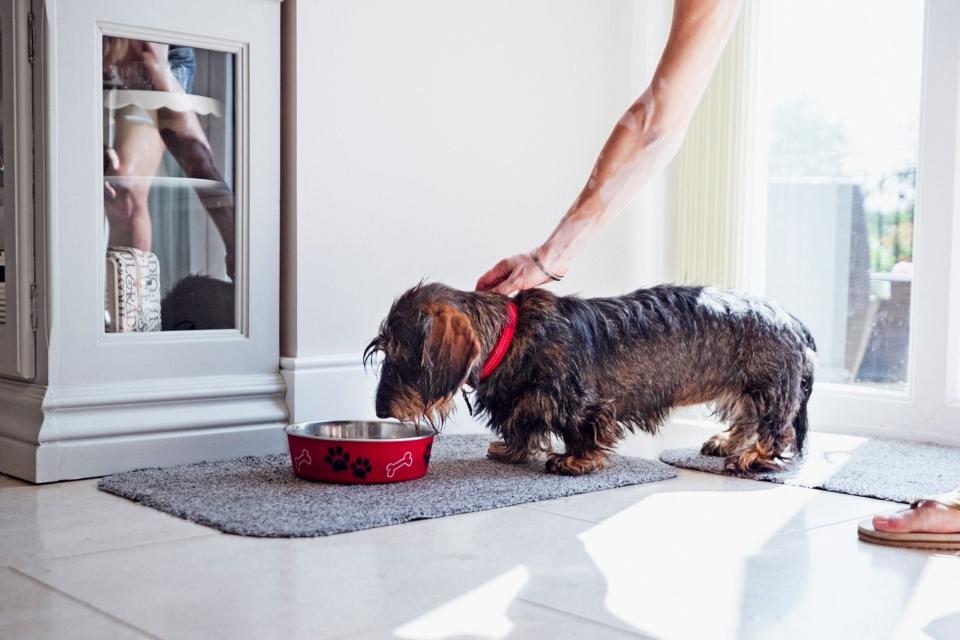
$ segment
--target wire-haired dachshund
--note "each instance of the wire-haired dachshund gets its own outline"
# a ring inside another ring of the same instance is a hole
[[[578,476],[605,467],[608,454],[629,429],[655,433],[673,407],[711,402],[730,428],[705,442],[702,453],[725,457],[725,467],[742,471],[780,467],[788,452],[802,453],[807,426],[807,404],[812,388],[816,343],[803,323],[771,301],[711,288],[661,285],[619,297],[586,299],[573,296],[559,297],[541,288],[522,291],[512,299],[498,294],[460,291],[434,283],[417,285],[395,300],[378,333],[364,351],[365,364],[378,353],[384,357],[376,397],[376,415],[404,421],[442,423],[454,406],[454,397],[466,384],[474,388],[476,407],[501,439],[488,445],[489,458],[518,464],[537,451],[549,451],[552,435],[564,441],[566,451],[547,455],[547,471]],[[498,365],[490,357],[493,350],[504,351]],[[510,305],[515,304],[516,324],[509,323]],[[504,334],[513,331],[505,346]]]

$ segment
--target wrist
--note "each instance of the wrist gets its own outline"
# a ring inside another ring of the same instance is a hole
[[[543,266],[543,269],[557,276],[562,277],[566,275],[568,269],[569,261],[568,253],[559,243],[549,240],[537,247],[532,251],[532,255],[536,257]]]

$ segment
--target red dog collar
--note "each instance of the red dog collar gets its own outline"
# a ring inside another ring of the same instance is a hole
[[[508,300],[507,305],[507,310],[506,321],[496,342],[493,349],[484,364],[479,375],[479,379],[483,380],[492,374],[500,364],[504,358],[513,338],[515,330],[517,318],[517,309],[514,302]]]

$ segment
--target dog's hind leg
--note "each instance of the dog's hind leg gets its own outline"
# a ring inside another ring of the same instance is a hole
[[[756,418],[752,398],[743,394],[736,394],[726,393],[715,402],[714,415],[722,421],[728,422],[730,426],[725,430],[709,438],[701,447],[701,454],[709,456],[727,457],[737,448],[744,437],[753,431]]]
[[[777,470],[783,468],[783,453],[796,442],[792,424],[800,405],[801,391],[799,378],[795,381],[789,374],[766,389],[745,393],[740,404],[740,410],[734,415],[731,433],[736,431],[740,436],[729,440],[725,468],[744,472],[754,470]]]
[[[739,429],[731,428],[715,435],[708,439],[701,447],[701,454],[709,456],[714,456],[725,457],[729,455],[743,436]]]

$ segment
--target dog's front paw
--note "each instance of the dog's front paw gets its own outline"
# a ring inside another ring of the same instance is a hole
[[[554,474],[577,476],[601,469],[606,466],[606,456],[599,453],[586,455],[579,457],[569,454],[552,453],[548,456],[546,464],[546,471]]]
[[[489,443],[487,454],[488,459],[506,463],[519,463],[524,462],[527,458],[528,454],[526,450],[518,450],[510,447],[504,441],[500,440]]]

